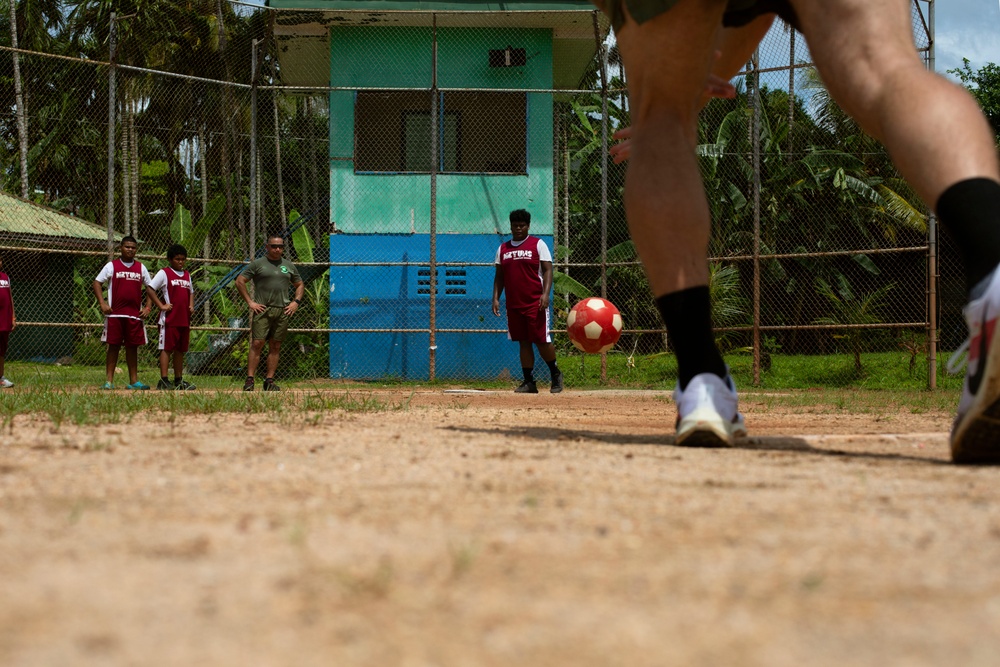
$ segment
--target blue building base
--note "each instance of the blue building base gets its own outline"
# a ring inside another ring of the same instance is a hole
[[[437,268],[436,329],[463,329],[467,333],[436,333],[436,378],[465,379],[521,378],[517,345],[507,339],[503,299],[499,319],[492,314],[493,262],[497,248],[506,237],[490,235],[449,234],[437,236],[437,262],[485,264],[489,266],[450,266]],[[424,266],[392,266],[330,267],[330,329],[429,329],[430,313],[429,236],[420,234],[390,235],[335,234],[330,237],[331,262],[411,262]],[[425,380],[430,378],[430,333],[346,331],[330,333],[330,376],[336,378]],[[551,247],[553,237],[540,236]]]

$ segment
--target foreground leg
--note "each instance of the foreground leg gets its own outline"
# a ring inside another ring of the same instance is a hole
[[[924,69],[912,43],[909,1],[829,0],[822,2],[793,0],[819,71],[835,99],[871,134],[884,142],[896,165],[924,201],[933,207],[962,249],[971,299],[965,311],[970,333],[968,370],[950,443],[955,462],[1000,462],[1000,343],[993,338],[1000,311],[1000,282],[995,268],[1000,260],[1000,173],[992,131],[972,97],[964,89]]]
[[[696,156],[697,116],[712,66],[725,3],[712,0],[682,0],[664,13],[639,25],[629,15],[616,36],[629,83],[632,108],[632,145],[624,197],[630,232],[646,271],[678,360],[678,386],[676,394],[679,415],[677,444],[730,445],[734,434],[742,434],[742,422],[736,409],[736,396],[724,363],[714,343],[708,285],[707,255],[710,230],[710,214]]]

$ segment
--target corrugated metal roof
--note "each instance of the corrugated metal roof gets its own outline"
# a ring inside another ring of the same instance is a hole
[[[58,212],[43,206],[22,200],[0,190],[0,232],[34,236],[43,236],[104,241],[108,240],[106,229],[82,219]],[[115,233],[115,239],[120,240],[122,234]]]

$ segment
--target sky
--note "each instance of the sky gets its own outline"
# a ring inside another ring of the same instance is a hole
[[[963,58],[970,59],[973,71],[988,63],[1000,64],[1000,0],[936,0],[935,18],[936,48],[936,70],[941,73],[961,67]]]

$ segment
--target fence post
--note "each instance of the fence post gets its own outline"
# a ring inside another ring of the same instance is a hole
[[[937,336],[938,322],[937,304],[938,292],[938,257],[936,216],[931,212],[928,223],[928,247],[929,251],[928,272],[929,293],[928,344],[928,387],[931,391],[937,388],[937,352],[938,340]],[[933,73],[936,67],[935,62],[935,0],[928,0],[928,60],[927,67]]]
[[[109,88],[108,111],[108,174],[107,197],[107,249],[109,261],[113,258],[114,246],[114,208],[115,160],[115,120],[116,102],[115,79],[116,66],[115,62],[116,54],[116,13],[112,12],[110,18],[109,49]]]
[[[436,260],[436,212],[438,157],[438,92],[437,69],[437,14],[432,14],[432,67],[430,125],[430,148],[431,154],[430,177],[429,265],[429,347],[428,351],[429,381],[434,381],[436,377],[436,295],[437,291]]]
[[[252,41],[251,58],[251,132],[250,137],[251,145],[250,154],[250,202],[248,240],[249,260],[253,260],[256,254],[256,241],[255,237],[257,208],[257,82],[257,47],[258,41],[255,37]]]
[[[608,117],[607,50],[600,37],[597,11],[593,15],[595,34],[600,62],[602,111],[601,188],[601,298],[607,298],[607,179],[608,167],[607,163],[608,153],[607,147],[608,139],[607,125]],[[607,352],[601,352],[601,383],[607,383]]]
[[[748,97],[752,105],[751,135],[753,170],[753,213],[754,235],[753,258],[753,385],[760,386],[761,378],[760,283],[760,163],[760,110],[761,102],[759,94],[759,48],[753,54],[750,62],[753,70],[750,79],[752,83],[752,92],[748,89]]]

